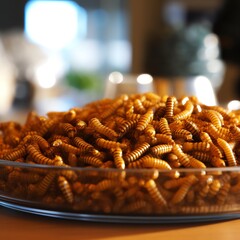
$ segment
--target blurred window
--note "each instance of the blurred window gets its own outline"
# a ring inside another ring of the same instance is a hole
[[[74,1],[40,1],[34,0],[28,2],[25,7],[25,31],[28,38],[39,45],[51,49],[60,49],[64,48],[77,38],[86,34],[86,11],[82,8]]]
[[[129,72],[131,63],[131,45],[129,39],[129,21],[127,7],[127,0],[113,0],[91,1],[75,0],[57,1],[29,0],[25,6],[25,25],[24,29],[25,33],[29,39],[40,46],[59,53],[63,55],[64,61],[68,64],[70,68],[79,70],[83,72],[95,72],[105,74],[114,71]]]

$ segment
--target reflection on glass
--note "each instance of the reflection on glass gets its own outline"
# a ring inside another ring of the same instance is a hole
[[[119,96],[123,94],[132,94],[150,92],[154,92],[153,78],[152,76],[148,74],[132,75],[123,75],[122,73],[118,72],[113,72],[111,73],[110,73],[106,83],[105,92],[104,96],[107,98],[114,98]]]
[[[193,79],[193,94],[195,93],[201,103],[208,105],[215,105],[217,104],[216,99],[216,97],[211,83],[209,79],[204,76],[197,76],[197,77]]]
[[[109,76],[109,81],[113,83],[118,84],[122,82],[123,80],[123,75],[119,72],[112,72]]]
[[[240,110],[240,101],[237,100],[233,100],[229,102],[227,106],[227,107],[230,111],[239,110]]]
[[[148,85],[146,84],[151,84],[153,80],[153,77],[151,75],[147,74],[142,74],[137,77],[137,81],[139,84]]]

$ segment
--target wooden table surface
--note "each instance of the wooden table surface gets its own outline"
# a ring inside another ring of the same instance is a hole
[[[223,240],[240,239],[240,220],[232,220],[208,223],[180,224],[157,224],[153,225],[147,224],[127,224],[105,223],[98,223],[58,219],[20,212],[2,207],[0,207],[0,240],[23,240],[31,239],[36,240],[46,240],[51,239],[64,240],[87,239],[91,240],[95,239],[118,240],[149,240],[153,239],[180,240],[208,240],[212,239],[217,240]]]

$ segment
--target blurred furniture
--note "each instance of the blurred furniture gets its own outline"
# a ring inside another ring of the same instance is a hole
[[[130,35],[132,44],[132,73],[141,73],[144,67],[145,47],[146,42],[149,35],[157,34],[164,34],[167,30],[164,21],[163,17],[162,12],[164,5],[168,3],[175,2],[182,4],[188,11],[200,11],[208,13],[209,12],[216,12],[220,6],[223,0],[210,0],[212,1],[204,0],[200,1],[184,0],[161,0],[163,1],[156,0],[152,0],[150,5],[148,1],[138,1],[131,0],[129,3],[129,7],[131,19],[130,25],[131,29]]]

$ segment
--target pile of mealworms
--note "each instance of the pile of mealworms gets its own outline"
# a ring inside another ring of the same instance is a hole
[[[39,203],[48,208],[57,208],[80,212],[87,212],[117,214],[203,214],[211,212],[222,212],[239,210],[240,190],[240,172],[226,169],[240,165],[240,117],[237,113],[218,106],[208,106],[200,103],[196,97],[188,96],[177,99],[173,96],[162,96],[152,93],[143,94],[123,95],[114,99],[102,99],[89,103],[82,107],[75,107],[63,112],[48,112],[45,116],[41,116],[34,112],[29,112],[23,124],[13,121],[4,122],[0,123],[0,155],[1,159],[7,160],[5,165],[0,165],[0,192],[4,195]],[[16,162],[16,165],[8,165],[7,161]],[[27,162],[30,167],[20,165]]]

